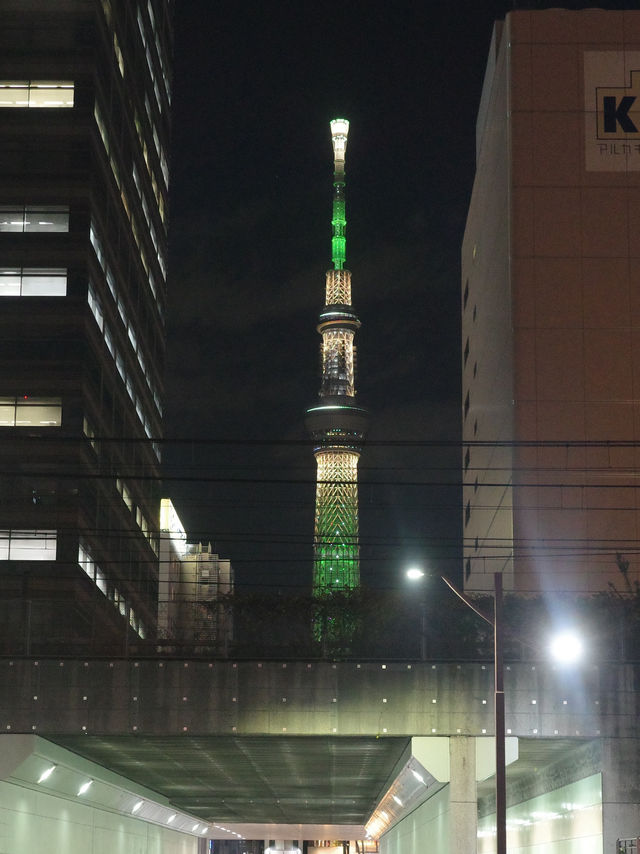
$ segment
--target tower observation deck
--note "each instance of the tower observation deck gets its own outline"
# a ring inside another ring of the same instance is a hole
[[[368,421],[368,411],[355,403],[355,334],[361,324],[351,304],[351,273],[346,268],[345,156],[349,123],[346,119],[336,119],[331,121],[334,167],[332,221],[332,267],[326,273],[325,305],[320,313],[317,329],[322,337],[321,350],[322,376],[317,403],[306,411],[306,426],[315,444],[314,452],[317,463],[317,479],[315,514],[313,592],[317,594],[359,587],[359,533],[357,467]]]

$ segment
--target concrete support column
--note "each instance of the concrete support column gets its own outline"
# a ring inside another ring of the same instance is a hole
[[[609,854],[616,850],[616,840],[637,837],[640,830],[640,738],[601,738],[602,755],[602,799],[603,821],[603,850]]]
[[[450,822],[449,854],[476,854],[477,846],[477,804],[476,781],[476,738],[468,736],[450,736],[449,743],[450,778],[449,818]]]

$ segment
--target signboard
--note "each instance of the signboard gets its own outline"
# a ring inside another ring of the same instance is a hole
[[[640,51],[586,51],[584,55],[585,107],[585,150],[587,171],[640,171]]]

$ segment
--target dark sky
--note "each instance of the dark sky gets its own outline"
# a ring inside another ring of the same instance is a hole
[[[351,120],[347,154],[347,265],[353,274],[353,302],[363,324],[358,336],[358,400],[372,410],[369,440],[361,459],[360,509],[363,582],[397,587],[407,563],[418,561],[460,578],[460,450],[459,251],[474,172],[475,120],[493,22],[511,9],[514,3],[479,0],[441,2],[350,0],[328,4],[313,0],[176,0],[168,335],[165,422],[166,493],[173,499],[191,540],[211,541],[222,556],[231,557],[240,585],[309,586],[311,577],[315,464],[304,430],[304,410],[318,399],[320,338],[315,329],[330,260],[332,161],[329,120],[338,116]]]

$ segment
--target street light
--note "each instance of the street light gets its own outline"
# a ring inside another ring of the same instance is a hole
[[[421,599],[421,647],[420,645],[421,660],[426,660],[427,656],[426,632],[427,626],[426,599],[424,593]],[[406,570],[406,577],[413,582],[418,582],[425,578],[425,572],[418,567],[414,566]]]
[[[496,847],[496,854],[506,854],[506,779],[505,756],[505,709],[503,647],[503,608],[502,573],[498,572],[494,574],[494,616],[493,621],[480,610],[444,576],[440,575],[445,584],[472,610],[493,627],[494,637],[494,702],[496,781],[496,826],[497,830]],[[426,659],[426,604],[423,597],[422,604],[422,659]],[[415,567],[408,570],[406,574],[408,578],[415,580],[421,579],[426,573]]]
[[[454,586],[452,582],[443,575],[439,576],[450,589],[474,612],[493,627],[494,639],[494,713],[495,717],[496,805],[496,854],[506,854],[506,814],[505,709],[503,644],[503,596],[502,573],[497,571],[494,575],[494,614],[492,619],[475,606],[472,601]],[[582,657],[584,650],[582,641],[577,633],[566,629],[554,636],[549,645],[549,651],[556,662],[563,664],[575,663]],[[407,578],[420,581],[426,574],[416,566],[406,571]],[[423,660],[425,656],[426,616],[426,604],[423,597]]]
[[[570,630],[566,630],[554,636],[549,645],[549,650],[552,657],[558,664],[571,664],[575,663],[582,658],[584,651],[582,640],[576,633]]]

